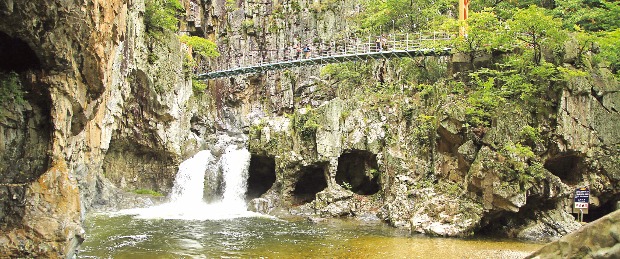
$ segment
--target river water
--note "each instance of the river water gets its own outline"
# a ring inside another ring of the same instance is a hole
[[[79,252],[79,258],[387,258],[521,258],[541,247],[541,245],[510,240],[438,238],[410,235],[408,231],[398,230],[380,223],[362,223],[344,220],[330,220],[317,223],[313,223],[303,220],[283,220],[261,217],[238,218],[225,220],[138,219],[131,216],[112,216],[101,214],[90,216],[85,224],[88,235]]]
[[[434,238],[411,234],[407,231],[399,230],[378,222],[363,222],[348,220],[326,220],[315,223],[302,219],[281,219],[248,211],[243,198],[246,190],[247,172],[250,156],[246,149],[230,144],[218,161],[209,151],[202,151],[181,164],[168,203],[146,208],[137,208],[111,213],[90,214],[85,221],[86,238],[78,253],[78,258],[520,258],[540,248],[541,244],[526,243],[513,240]],[[220,201],[208,204],[203,201],[204,179],[212,174],[220,174],[224,182],[224,191]]]

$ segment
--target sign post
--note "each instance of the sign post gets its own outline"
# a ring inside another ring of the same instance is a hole
[[[588,214],[590,191],[587,187],[583,187],[575,190],[574,198],[574,202],[573,213],[578,213],[578,217],[581,223],[582,221],[583,223],[583,216],[584,214]]]

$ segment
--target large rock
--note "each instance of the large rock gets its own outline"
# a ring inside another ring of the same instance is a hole
[[[616,258],[620,258],[620,209],[616,211],[584,226],[580,229],[560,239],[549,244],[527,257],[528,258]]]

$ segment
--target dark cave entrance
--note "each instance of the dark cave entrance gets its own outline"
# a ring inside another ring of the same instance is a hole
[[[555,210],[557,207],[556,201],[534,196],[535,197],[528,197],[527,203],[516,212],[506,211],[500,211],[484,216],[481,220],[480,230],[475,231],[475,236],[506,238],[517,238],[517,233],[515,230],[527,225],[531,221],[535,220],[540,217],[538,213]]]
[[[7,34],[0,31],[0,72],[9,72],[13,71],[19,73],[29,70],[41,68],[39,59],[35,53],[26,42],[18,38],[14,38]]]
[[[293,191],[293,205],[299,205],[304,204],[310,202],[314,200],[317,193],[327,188],[327,183],[324,171],[326,166],[316,165],[311,165],[313,166],[302,167],[299,173],[299,177]]]
[[[366,151],[352,151],[343,154],[339,157],[336,178],[336,182],[343,187],[361,195],[371,195],[376,193],[380,190],[379,181],[379,174],[376,155]]]
[[[608,200],[603,203],[599,204],[601,205],[597,207],[590,206],[588,210],[588,214],[584,214],[583,217],[584,222],[591,222],[596,220],[608,214],[613,212],[618,209],[618,200],[615,200],[611,199],[613,200]],[[576,220],[577,218],[577,214],[572,214],[575,215]]]
[[[271,188],[274,183],[276,179],[275,168],[275,159],[272,157],[257,155],[252,154],[250,161],[248,181],[248,185],[246,195],[246,199],[250,200],[251,199],[258,198],[265,193]]]
[[[575,153],[569,153],[567,154],[562,154],[556,157],[548,159],[545,163],[544,167],[553,174],[557,176],[565,183],[569,185],[576,185],[582,180],[581,178],[586,168],[583,157],[582,157]]]

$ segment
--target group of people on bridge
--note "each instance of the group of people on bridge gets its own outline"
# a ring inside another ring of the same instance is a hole
[[[301,44],[297,44],[291,47],[283,48],[283,59],[288,60],[307,59],[316,56],[324,56],[335,51],[343,51],[342,48],[348,44],[340,44],[332,43],[328,44],[321,42],[315,47],[312,43]],[[388,38],[384,35],[376,37],[374,48],[372,46],[368,46],[366,52],[375,52],[386,51],[388,47]],[[360,44],[357,42],[352,42],[352,44]]]

